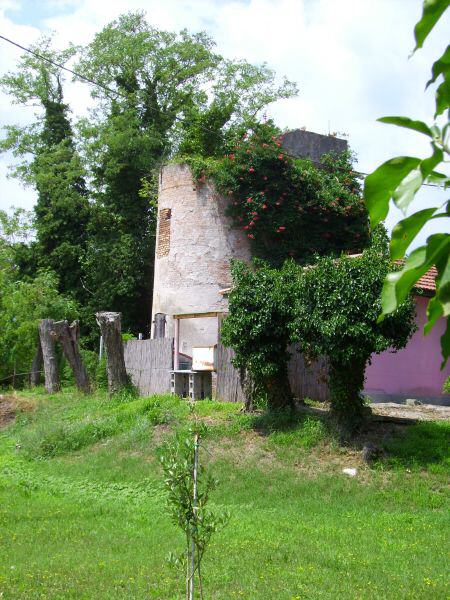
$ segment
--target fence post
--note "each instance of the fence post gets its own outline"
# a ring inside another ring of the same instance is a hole
[[[166,316],[164,313],[157,313],[155,314],[154,323],[154,333],[153,335],[154,339],[158,339],[165,338]]]

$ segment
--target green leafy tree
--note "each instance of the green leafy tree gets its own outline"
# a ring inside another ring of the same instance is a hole
[[[251,410],[257,401],[266,401],[270,410],[278,410],[293,407],[293,398],[289,383],[287,366],[289,358],[288,348],[291,334],[289,325],[293,318],[292,308],[293,288],[298,274],[294,263],[287,263],[284,270],[272,268],[262,261],[256,261],[252,266],[240,261],[235,261],[232,265],[233,288],[229,296],[229,314],[223,323],[221,331],[221,341],[235,351],[234,364],[239,370],[246,401],[246,410]]]
[[[438,83],[435,94],[436,108],[432,125],[406,117],[398,116],[381,118],[379,121],[416,131],[430,139],[431,155],[424,159],[412,156],[395,157],[384,163],[366,178],[364,194],[372,225],[375,226],[387,216],[391,199],[405,214],[423,184],[432,183],[445,189],[450,186],[450,176],[437,170],[449,160],[450,154],[450,45],[432,67],[432,74],[427,86]],[[447,231],[428,236],[426,244],[413,250],[406,258],[402,269],[388,274],[383,285],[381,319],[393,313],[407,296],[416,282],[433,265],[437,266],[436,293],[429,303],[427,310],[428,320],[424,329],[425,334],[430,331],[440,317],[447,318],[447,328],[441,339],[443,369],[450,354],[450,235]],[[442,206],[436,206],[417,211],[400,221],[393,230],[390,247],[392,259],[402,259],[416,236],[430,220],[450,216],[450,202],[446,201]],[[422,17],[415,27],[414,32],[416,42],[415,51],[422,47],[428,35],[450,4],[449,0],[424,0]]]
[[[182,530],[186,543],[184,551],[179,557],[172,553],[168,556],[170,563],[186,573],[186,600],[192,600],[194,596],[194,580],[196,576],[199,584],[199,597],[203,598],[201,567],[205,552],[214,534],[227,524],[229,517],[228,513],[221,511],[212,511],[207,507],[210,495],[218,483],[205,469],[203,463],[199,461],[200,437],[206,433],[206,427],[197,425],[186,432],[179,432],[173,439],[166,441],[161,449],[160,458],[164,476],[164,486],[167,493],[167,502],[170,516],[173,523]]]
[[[38,270],[36,244],[34,237],[33,217],[32,213],[20,208],[16,208],[9,213],[0,209],[0,254],[1,258],[0,269],[4,269],[8,263],[9,276],[14,279],[29,279],[35,276]]]
[[[142,13],[128,13],[107,25],[84,51],[77,70],[104,86],[91,89],[98,103],[90,119],[84,121],[80,130],[83,138],[86,161],[91,167],[95,204],[89,235],[88,251],[84,260],[85,284],[89,291],[89,313],[102,309],[121,310],[125,327],[137,333],[148,329],[151,304],[156,217],[155,206],[157,173],[160,166],[176,153],[215,153],[221,148],[231,129],[277,98],[291,96],[296,88],[287,81],[276,87],[273,74],[266,66],[256,67],[243,61],[238,63],[227,61],[214,52],[214,42],[205,33],[191,34],[184,30],[178,34],[157,30],[147,23]]]
[[[11,384],[10,376],[13,372],[22,373],[28,373],[38,344],[38,325],[41,318],[65,319],[72,320],[78,317],[79,312],[78,307],[74,300],[61,295],[58,290],[58,281],[56,275],[50,271],[40,271],[34,280],[24,281],[11,280],[5,270],[0,268],[0,379],[5,383]]]
[[[415,314],[412,300],[408,297],[395,312],[379,324],[377,320],[381,304],[379,296],[385,276],[391,266],[389,258],[386,231],[377,229],[372,237],[371,246],[357,256],[317,257],[313,264],[303,266],[287,260],[281,268],[273,268],[259,260],[250,266],[242,262],[235,262],[232,269],[233,285],[229,300],[229,314],[222,326],[222,342],[235,350],[234,364],[240,371],[248,408],[256,398],[266,399],[270,411],[294,407],[288,377],[289,345],[295,342],[308,361],[327,355],[330,363],[330,389],[332,413],[341,430],[351,432],[364,415],[364,405],[361,395],[363,389],[365,369],[372,354],[382,352],[390,348],[394,351],[404,347],[415,328]]]
[[[290,325],[293,341],[297,342],[300,350],[308,360],[324,355],[328,357],[330,366],[329,378],[331,409],[341,431],[351,433],[363,417],[365,408],[361,395],[364,385],[365,370],[373,353],[378,354],[388,349],[394,351],[404,348],[416,328],[414,305],[411,297],[406,297],[398,307],[381,322],[377,320],[381,306],[380,294],[384,279],[392,264],[389,259],[383,233],[376,230],[374,244],[357,257],[342,257],[338,259],[322,257],[310,268],[303,269],[295,287],[294,318]]]
[[[68,106],[64,103],[62,69],[27,53],[21,59],[15,72],[7,74],[0,79],[0,85],[13,99],[15,103],[36,107],[34,123],[29,126],[10,126],[6,128],[7,135],[1,144],[1,150],[12,150],[14,155],[21,160],[12,173],[37,191],[38,197],[34,211],[37,242],[32,248],[36,255],[28,258],[34,260],[40,268],[50,268],[58,274],[60,289],[79,299],[84,297],[81,281],[80,260],[84,253],[89,208],[82,164],[75,147],[73,133],[68,114]],[[50,38],[44,38],[31,49],[55,63],[64,64],[74,56],[76,48],[71,46],[66,50],[59,52],[52,50]]]

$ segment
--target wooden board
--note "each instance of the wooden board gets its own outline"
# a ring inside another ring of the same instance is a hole
[[[327,357],[321,357],[316,361],[311,364],[307,364],[302,354],[298,352],[295,345],[291,345],[289,349],[291,353],[291,358],[288,365],[288,371],[291,388],[294,397],[301,399],[308,398],[319,401],[324,401],[329,400],[328,372],[329,366]]]
[[[216,398],[218,401],[233,402],[244,402],[244,397],[240,382],[239,373],[237,369],[233,366],[231,361],[234,355],[234,351],[231,349],[224,346],[219,342],[217,346],[217,373]]]
[[[170,392],[171,386],[171,371],[173,367],[173,338],[164,338],[162,339],[140,340],[131,340],[124,343],[124,352],[125,364],[127,372],[130,376],[133,384],[138,388],[141,395],[147,395]]]

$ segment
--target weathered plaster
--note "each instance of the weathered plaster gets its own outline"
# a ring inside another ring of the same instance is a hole
[[[230,258],[249,260],[251,256],[249,241],[243,231],[232,227],[231,219],[225,214],[228,200],[218,194],[210,183],[195,185],[187,165],[171,164],[161,170],[158,203],[158,210],[171,209],[170,230],[170,248],[166,256],[156,256],[152,315],[159,312],[167,314],[166,336],[173,336],[173,314],[218,311],[227,311],[227,300],[218,292],[232,285],[230,269]],[[192,345],[208,345],[217,343],[217,319],[183,320],[180,326],[180,351],[191,356]]]

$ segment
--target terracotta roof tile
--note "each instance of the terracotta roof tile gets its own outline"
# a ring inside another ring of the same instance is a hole
[[[435,266],[434,266],[418,280],[415,286],[416,289],[419,288],[425,291],[435,292],[436,288],[436,284],[435,282],[437,275],[437,270]]]

